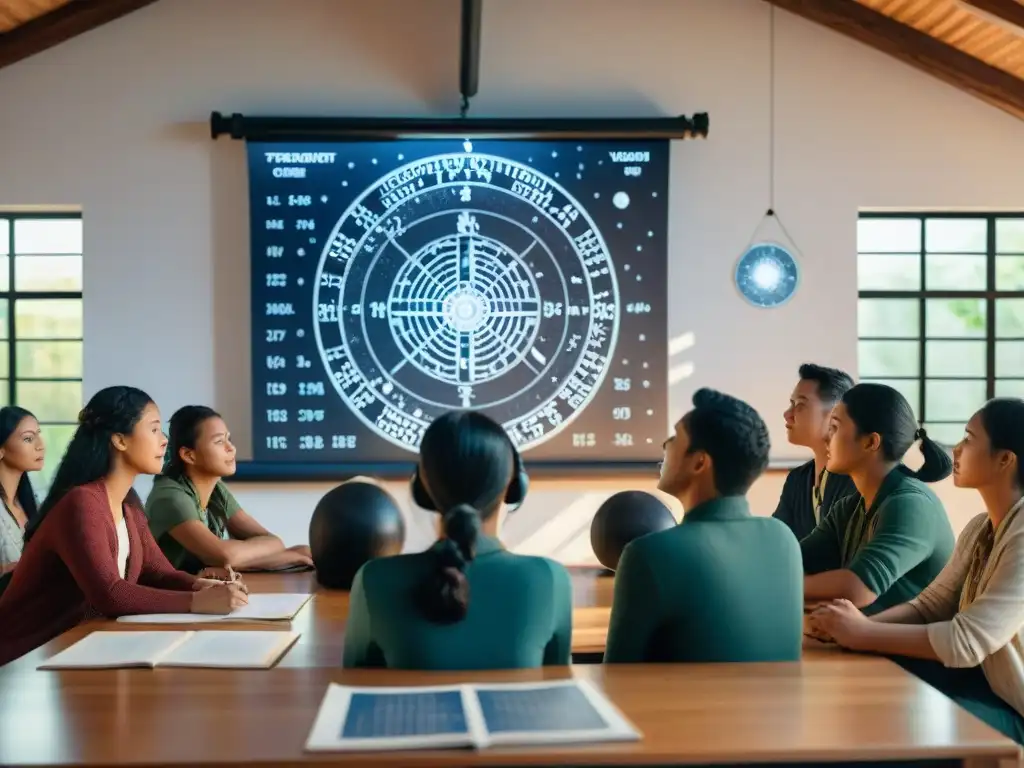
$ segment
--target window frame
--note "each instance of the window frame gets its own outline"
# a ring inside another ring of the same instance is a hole
[[[84,311],[83,290],[71,291],[45,291],[17,290],[17,265],[19,258],[40,255],[30,251],[23,253],[18,249],[15,222],[27,220],[82,220],[82,212],[73,210],[59,211],[12,211],[0,209],[0,219],[8,222],[8,238],[7,269],[8,289],[0,292],[0,299],[7,301],[7,326],[8,332],[7,369],[7,403],[18,404],[18,384],[29,382],[84,382],[84,358],[82,374],[77,377],[44,377],[19,375],[17,360],[18,342],[78,342],[84,351],[84,329],[82,337],[20,337],[17,331],[16,322],[17,304],[19,300],[27,301],[53,299],[60,300],[78,300]],[[49,419],[46,414],[37,414],[41,425],[45,427],[61,427],[76,426],[78,422]],[[84,260],[84,254],[66,254],[72,256],[77,255]]]
[[[915,411],[922,424],[948,425],[961,423],[943,419],[930,419],[927,410],[927,382],[948,381],[981,381],[982,377],[972,376],[927,375],[927,342],[932,341],[984,341],[986,357],[984,379],[986,400],[994,398],[997,381],[1011,381],[1024,382],[1024,376],[996,376],[997,341],[1024,342],[1024,336],[1005,337],[997,336],[996,315],[997,302],[1004,299],[1024,299],[1024,290],[997,290],[997,257],[1022,255],[1015,252],[1000,253],[997,248],[996,225],[998,220],[1024,220],[1024,212],[960,211],[934,211],[860,211],[857,220],[879,219],[918,220],[920,228],[920,247],[916,254],[912,251],[902,251],[898,253],[917,256],[921,288],[916,290],[858,289],[858,312],[860,299],[899,299],[917,301],[918,336],[861,336],[858,331],[857,341],[892,341],[917,342],[918,374],[914,376],[885,375],[864,377],[868,380],[884,379],[917,383],[918,389]],[[984,220],[986,225],[986,241],[984,253],[975,252],[955,254],[969,257],[983,256],[985,260],[985,288],[972,290],[928,289],[927,254],[942,254],[927,248],[926,229],[928,220],[947,220],[951,219]],[[927,302],[934,299],[984,300],[985,332],[983,337],[968,337],[932,336],[927,333]],[[863,251],[857,242],[858,283],[860,279],[860,256],[882,254],[878,251]]]

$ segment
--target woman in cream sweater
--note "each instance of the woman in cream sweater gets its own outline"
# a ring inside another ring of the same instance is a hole
[[[818,609],[810,617],[811,626],[849,649],[886,655],[1007,736],[1024,745],[1024,399],[1002,398],[989,401],[967,424],[964,437],[954,450],[954,480],[957,487],[977,489],[987,510],[970,521],[960,535],[950,562],[918,597],[868,618],[848,601],[836,601]]]

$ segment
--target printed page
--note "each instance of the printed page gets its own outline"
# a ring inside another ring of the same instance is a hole
[[[411,687],[407,688],[391,687],[366,688],[332,685],[326,694],[306,744],[306,749],[312,751],[393,750],[437,748],[472,747],[475,741],[466,711],[467,700],[472,695],[465,686]]]
[[[248,631],[215,630],[195,632],[189,641],[179,646],[160,660],[159,667],[234,668],[264,669],[272,667],[299,638],[299,634],[287,631]]]
[[[89,668],[105,669],[139,667],[152,667],[159,663],[160,659],[187,641],[194,633],[187,631],[94,631],[68,648],[52,657],[38,667],[38,669],[56,669]]]
[[[290,621],[313,595],[306,593],[258,593],[248,595],[249,603],[228,615],[217,615],[190,613],[172,614],[155,614],[124,616],[118,618],[117,622],[139,624],[210,624],[228,621]]]
[[[472,687],[475,694],[473,706],[478,712],[486,732],[482,746],[569,743],[640,739],[640,733],[602,693],[584,681],[568,680],[543,683],[476,685]]]

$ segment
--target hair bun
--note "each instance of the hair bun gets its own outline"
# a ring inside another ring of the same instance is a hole
[[[459,504],[446,512],[443,519],[445,533],[447,537],[460,544],[465,542],[474,540],[480,528],[480,521],[479,512],[472,506],[468,504]]]
[[[83,427],[94,429],[98,428],[100,425],[100,420],[97,414],[91,409],[87,407],[83,407],[78,414],[78,424]]]

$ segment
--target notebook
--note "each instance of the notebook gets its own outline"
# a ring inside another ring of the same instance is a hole
[[[190,613],[172,614],[146,614],[123,616],[117,618],[117,622],[137,624],[201,624],[225,622],[284,621],[291,621],[299,611],[313,596],[308,593],[261,593],[248,595],[248,604],[230,614],[218,615]]]
[[[330,684],[305,745],[308,751],[391,750],[437,748],[486,748],[491,746],[546,745],[568,743],[640,740],[641,734],[601,692],[584,680],[571,680],[536,683],[490,684],[411,687],[352,687]]]
[[[272,667],[298,639],[299,634],[287,631],[95,631],[41,664],[38,669],[99,669],[177,667],[252,669],[264,669]]]

